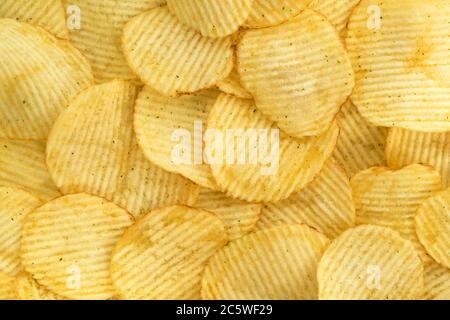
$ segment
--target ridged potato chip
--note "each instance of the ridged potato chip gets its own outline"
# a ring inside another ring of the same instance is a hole
[[[0,19],[0,55],[2,59],[2,67],[0,71],[0,137],[15,139],[45,139],[50,129],[60,112],[65,109],[70,99],[78,93],[89,86],[93,81],[90,67],[86,59],[66,41],[59,40],[41,28],[9,19]]]
[[[205,152],[211,167],[213,175],[221,191],[234,198],[250,202],[276,202],[287,198],[292,194],[301,190],[315,177],[331,154],[335,146],[340,129],[334,124],[323,136],[296,140],[285,135],[270,121],[259,112],[252,101],[240,99],[230,95],[222,94],[217,100],[209,115],[207,123],[207,131],[205,135]]]
[[[262,210],[261,217],[257,223],[256,227],[257,230],[269,228],[281,224],[305,224],[310,226],[322,233],[331,239],[335,238],[345,230],[355,225],[355,209],[353,204],[352,193],[349,183],[349,179],[344,172],[334,160],[328,160],[323,169],[313,181],[300,192],[291,196],[287,199],[276,203],[266,205]]]
[[[35,281],[31,275],[25,272],[21,272],[15,279],[14,284],[14,288],[17,300],[64,300],[66,299],[48,290],[40,285]]]
[[[375,125],[389,127],[399,127],[419,131],[442,132],[450,130],[450,83],[448,75],[450,68],[450,25],[447,20],[450,15],[450,7],[447,0],[362,0],[353,13],[349,21],[346,42],[356,76],[356,84],[351,98],[362,114]]]
[[[203,36],[215,38],[224,37],[236,32],[239,28],[247,19],[252,8],[253,0],[198,0],[194,1],[190,0],[167,0],[167,4],[169,11],[173,14],[183,23],[200,32]]]
[[[224,79],[228,76],[232,69],[234,61],[231,37],[216,39],[207,38],[181,23],[170,13],[166,7],[152,9],[130,20],[125,26],[122,38],[123,51],[130,66],[143,82],[163,94],[172,96],[183,93],[189,93],[212,87],[219,81]]]
[[[285,21],[289,20],[297,15],[305,9],[312,0],[255,0],[251,11],[247,21],[246,20],[245,26],[251,28],[260,28],[272,26],[280,24]]]
[[[196,299],[200,298],[202,272],[210,256],[228,241],[223,223],[213,214],[203,210],[179,206],[174,206],[155,210],[142,217],[126,231],[116,244],[111,261],[111,273],[114,284],[123,299],[162,300]]]
[[[118,80],[94,86],[80,94],[60,116],[54,126],[47,142],[47,163],[51,174],[56,184],[65,194],[83,192],[101,196],[126,208],[136,217],[153,208],[180,203],[192,205],[198,195],[199,187],[182,177],[165,171],[146,160],[135,140],[133,128],[133,114],[135,99],[137,95],[137,88],[129,82]]]
[[[444,267],[440,265],[430,258],[427,258],[424,263],[424,280],[425,290],[424,299],[431,300],[450,300],[450,269]]]
[[[244,99],[251,99],[253,98],[251,94],[242,86],[239,74],[238,73],[236,68],[233,68],[233,69],[227,78],[218,82],[217,87],[223,92]]]
[[[11,277],[6,274],[2,272],[0,272],[0,300],[15,300],[16,298],[14,291],[14,282],[15,278]]]
[[[340,133],[336,147],[333,156],[346,172],[350,178],[359,172],[374,166],[386,166],[385,147],[388,133],[388,129],[381,127],[377,127],[368,122],[360,113],[349,99],[343,106],[337,117],[337,123],[340,128]]]
[[[387,300],[418,299],[422,298],[424,289],[423,274],[424,267],[421,260],[412,243],[402,237],[396,232],[388,228],[370,225],[365,225],[348,230],[334,240],[325,252],[318,267],[319,299],[324,300]]]
[[[127,227],[133,223],[132,217],[125,210],[102,198],[84,194],[73,194],[54,199],[27,215],[22,231],[21,256],[26,271],[31,274],[38,282],[57,294],[74,299],[108,299],[116,293],[112,282],[109,268],[113,248]]]
[[[205,270],[202,281],[202,298],[209,300],[268,300],[272,299],[293,300],[300,299],[309,300],[318,299],[318,289],[316,275],[317,268],[320,258],[330,242],[325,236],[305,225],[284,225],[276,227],[252,233],[229,243],[226,247],[216,252],[210,260]]]
[[[255,30],[246,31],[243,35],[238,47],[238,70],[243,85],[252,95],[258,108],[288,134],[295,137],[314,136],[322,134],[329,128],[342,105],[350,95],[354,84],[353,73],[350,61],[344,46],[334,28],[322,15],[308,9],[288,22],[278,26]]]
[[[334,25],[338,32],[342,35],[346,30],[347,23],[350,16],[353,10],[356,6],[361,0],[312,0],[309,5],[309,8],[315,10],[323,15]]]

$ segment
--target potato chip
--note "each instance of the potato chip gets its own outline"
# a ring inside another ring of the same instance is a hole
[[[131,68],[141,79],[146,84],[163,94],[172,96],[183,93],[189,93],[212,87],[219,81],[225,79],[231,71],[233,66],[233,50],[231,37],[216,39],[207,38],[179,22],[176,17],[172,16],[166,7],[150,10],[134,18],[125,26],[122,41],[123,48],[125,56]]]
[[[41,286],[35,281],[31,275],[25,272],[21,272],[16,278],[14,284],[15,295],[18,300],[64,300],[66,299],[54,293]]]
[[[202,298],[209,300],[301,300],[308,300],[317,299],[318,293],[316,274],[318,264],[321,256],[329,244],[329,240],[323,235],[305,225],[283,225],[276,227],[252,233],[234,241],[215,253],[208,263],[202,281]]]
[[[61,197],[48,202],[28,215],[23,226],[22,237],[22,261],[25,268],[38,282],[57,294],[74,299],[106,299],[112,297],[115,293],[109,270],[111,256],[114,246],[126,228],[132,224],[133,220],[127,211],[104,199],[86,194],[74,194]]]
[[[421,298],[424,290],[422,261],[410,241],[404,239],[396,232],[388,228],[370,225],[363,225],[345,232],[335,240],[331,244],[325,252],[318,267],[319,299],[324,300],[387,300],[416,299]]]
[[[198,0],[194,1],[190,0],[167,0],[168,9],[172,13],[183,23],[191,27],[200,32],[203,36],[215,38],[227,36],[237,31],[242,24],[247,20],[253,4],[253,0]]]
[[[228,239],[233,240],[239,238],[253,230],[260,216],[263,205],[259,204],[242,201],[231,198],[220,192],[217,192],[206,188],[202,188],[197,201],[195,207],[209,211],[217,215],[224,223],[228,234]]]
[[[163,300],[196,299],[200,298],[201,276],[207,261],[212,254],[227,242],[226,232],[223,223],[214,215],[206,211],[182,206],[173,206],[152,211],[139,219],[137,223],[127,229],[118,242],[114,250],[111,262],[111,272],[113,281],[122,298],[127,299]]]
[[[425,248],[429,255],[431,255],[435,261],[450,269],[450,188],[431,197],[422,203],[416,214],[415,219],[416,232],[420,241]]]
[[[14,277],[11,277],[4,273],[0,272],[0,300],[15,300],[14,287]]]
[[[307,187],[300,192],[291,196],[286,200],[271,204],[267,204],[263,209],[261,216],[255,228],[258,230],[272,227],[279,224],[305,224],[310,226],[322,233],[331,239],[335,238],[345,230],[355,225],[355,210],[352,197],[352,191],[349,184],[349,180],[345,173],[334,160],[329,159],[315,180],[310,183]]]
[[[314,10],[320,13],[326,17],[336,28],[338,33],[343,34],[346,30],[347,23],[350,16],[353,10],[356,6],[361,0],[338,0],[340,1],[332,0],[311,0],[313,1],[309,4],[309,8]]]
[[[393,128],[389,130],[386,147],[386,156],[389,167],[398,168],[407,165],[416,163],[430,165],[434,167],[441,175],[442,181],[445,187],[450,187],[450,133],[431,133],[421,132],[398,128]]]
[[[253,98],[251,94],[242,86],[239,74],[238,73],[236,68],[233,68],[233,69],[230,74],[227,78],[218,82],[217,85],[218,88],[225,93],[236,96],[236,97],[246,99],[251,99]]]
[[[46,143],[41,141],[11,140],[0,138],[0,186],[14,187],[23,189],[33,194],[42,200],[46,201],[61,195],[51,178],[45,162],[45,153]]]
[[[315,136],[322,134],[329,128],[340,108],[350,95],[354,84],[351,63],[344,46],[334,28],[324,17],[308,9],[288,22],[279,26],[255,30],[250,30],[244,33],[238,48],[238,69],[243,86],[253,95],[257,107],[283,130],[293,137]]]
[[[47,163],[51,174],[56,184],[65,194],[70,193],[86,192],[103,197],[120,205],[127,208],[135,217],[153,208],[180,203],[192,205],[198,196],[199,187],[178,175],[167,172],[147,161],[135,141],[132,123],[134,104],[137,93],[137,88],[128,82],[116,80],[111,82],[94,86],[79,95],[61,115],[55,124],[49,137],[47,148]]]
[[[14,188],[10,188],[0,187],[0,271],[12,276],[14,276],[21,271],[22,268],[20,256],[20,242],[23,223],[25,216],[41,204],[41,202],[35,197],[27,192]]]
[[[57,37],[64,39],[68,39],[68,31],[66,25],[66,21],[64,9],[60,0],[2,0],[0,4],[0,18],[10,18],[15,20],[32,24],[43,28]]]
[[[386,166],[385,148],[388,131],[386,128],[373,126],[362,115],[349,99],[344,105],[337,117],[337,122],[340,128],[340,135],[333,156],[344,169],[350,178],[359,172],[374,166]]]
[[[346,42],[356,76],[356,85],[351,98],[358,108],[362,115],[378,126],[397,127],[420,131],[441,132],[450,131],[450,110],[449,106],[450,96],[450,83],[448,75],[450,70],[450,25],[447,20],[450,15],[450,7],[447,0],[362,0],[353,13],[349,21]]]
[[[42,29],[8,19],[0,19],[0,55],[2,59],[2,67],[0,71],[0,137],[16,139],[45,139],[50,129],[60,112],[64,110],[69,100],[92,83],[92,76],[90,67],[85,58],[66,41],[57,39]]]
[[[430,258],[427,258],[424,263],[424,277],[425,293],[424,298],[428,300],[450,300],[450,269],[444,267],[440,265]]]
[[[146,86],[140,93],[136,102],[134,121],[137,139],[146,157],[153,163],[171,172],[178,173],[204,187],[217,189],[210,167],[203,160],[203,128],[206,124],[206,119],[220,92],[212,89],[180,97],[166,97]]]
[[[219,188],[229,196],[249,202],[276,202],[287,198],[292,194],[301,190],[315,177],[331,154],[335,146],[339,131],[338,127],[334,124],[326,133],[319,137],[307,138],[296,140],[285,135],[259,112],[252,101],[239,99],[230,95],[222,94],[217,100],[209,115],[207,123],[207,130],[205,134],[205,153]]]

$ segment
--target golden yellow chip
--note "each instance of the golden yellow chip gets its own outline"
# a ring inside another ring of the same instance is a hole
[[[253,230],[260,216],[263,205],[259,204],[242,201],[231,198],[220,192],[217,192],[206,188],[202,188],[195,206],[196,207],[209,211],[217,215],[224,223],[228,234],[228,239],[233,240],[239,238]]]
[[[203,210],[190,208],[182,206],[174,206],[155,210],[140,218],[137,223],[127,229],[118,242],[113,252],[111,263],[111,273],[114,284],[123,299],[163,300],[194,299],[200,299],[201,277],[206,263],[212,254],[227,242],[226,232],[223,223],[213,214]]]
[[[309,5],[309,8],[315,10],[323,15],[334,25],[337,30],[337,32],[341,34],[346,31],[347,22],[352,12],[355,7],[361,0],[312,0]]]
[[[352,193],[349,183],[349,179],[345,173],[335,161],[330,159],[326,164],[315,180],[308,185],[305,189],[283,201],[266,205],[263,209],[261,216],[255,228],[258,230],[272,227],[279,224],[307,224],[331,239],[335,238],[345,230],[355,225],[355,209],[353,204]]]
[[[397,127],[421,131],[442,132],[450,130],[450,110],[448,101],[450,101],[450,81],[448,76],[450,69],[450,25],[447,20],[450,15],[450,7],[447,0],[362,0],[353,13],[349,21],[346,42],[356,76],[356,85],[352,95],[352,101],[356,104],[363,116],[378,126]]]
[[[450,300],[450,269],[447,268],[440,265],[430,258],[427,258],[424,263],[424,279],[425,291],[424,298],[428,300]]]
[[[237,97],[245,99],[251,99],[253,98],[251,94],[242,86],[239,74],[238,73],[236,68],[233,68],[233,69],[227,78],[218,82],[217,85],[218,88],[225,93],[229,94],[234,95]]]
[[[0,19],[0,55],[2,59],[2,67],[0,71],[0,137],[16,139],[45,139],[50,129],[60,112],[65,109],[70,99],[82,90],[89,86],[93,81],[90,67],[86,59],[66,41],[57,39],[43,29],[9,19]]]
[[[343,106],[337,117],[337,123],[340,128],[340,135],[333,156],[344,169],[350,178],[359,172],[374,166],[386,166],[385,148],[388,131],[386,128],[373,126],[362,115],[349,99]]]
[[[171,172],[178,173],[204,187],[217,189],[210,167],[203,160],[203,132],[206,128],[206,119],[220,92],[213,89],[203,91],[189,95],[177,97],[166,97],[146,86],[140,93],[136,102],[134,122],[138,142],[147,158],[153,163]]]
[[[64,39],[68,39],[68,31],[66,25],[66,19],[64,9],[60,0],[2,0],[0,3],[0,18],[10,18],[15,20],[32,24],[43,28],[57,37]]]
[[[324,254],[318,267],[319,299],[324,300],[387,300],[418,299],[422,297],[424,288],[422,262],[412,243],[404,239],[396,232],[388,228],[369,225],[365,225],[348,230],[332,242]]]
[[[80,94],[61,115],[55,124],[49,137],[47,148],[47,163],[51,174],[56,184],[65,194],[70,193],[85,192],[104,197],[126,208],[136,217],[153,208],[180,203],[192,205],[198,196],[199,187],[182,177],[165,171],[147,161],[135,142],[132,119],[135,99],[137,95],[137,88],[128,82],[116,80],[107,83],[94,86]]]
[[[242,100],[230,95],[222,94],[217,100],[209,115],[205,135],[205,148],[206,157],[211,166],[213,175],[221,191],[234,198],[250,202],[276,202],[287,198],[292,194],[301,190],[316,176],[332,153],[340,130],[335,124],[322,136],[311,138],[295,139],[288,137],[277,128],[258,111],[252,100]]]
[[[40,285],[35,281],[31,275],[25,272],[21,272],[16,278],[14,284],[15,295],[18,300],[64,300],[66,299],[48,290]]]
[[[316,277],[317,268],[320,258],[330,242],[325,236],[305,225],[282,225],[272,228],[252,233],[229,243],[226,247],[216,252],[209,262],[205,270],[202,281],[202,298],[209,300],[268,300],[272,299],[295,300],[307,300],[318,299],[318,289]]]
[[[11,140],[0,138],[0,186],[15,187],[23,189],[33,194],[42,200],[47,201],[60,195],[60,194],[49,174],[45,161],[45,153],[46,143],[41,141]]]
[[[420,241],[428,253],[436,261],[440,264],[450,269],[450,188],[427,199],[419,208],[415,217],[416,232]]]
[[[386,156],[389,167],[398,168],[407,165],[417,163],[430,165],[440,172],[444,187],[450,187],[450,133],[431,133],[421,132],[398,128],[393,128],[389,130],[386,147]]]
[[[288,22],[278,26],[255,30],[250,30],[244,33],[238,48],[238,69],[243,86],[253,95],[257,107],[283,130],[293,137],[315,136],[322,134],[329,128],[340,108],[350,95],[354,84],[352,67],[344,46],[334,28],[323,16],[308,9]]]
[[[0,300],[15,300],[16,298],[14,291],[14,282],[15,278],[11,277],[6,274],[2,272],[0,272]]]
[[[253,0],[194,0],[167,0],[168,9],[173,14],[183,23],[191,27],[200,32],[203,36],[215,38],[228,36],[238,30],[241,25],[245,22],[248,17],[253,4]]]
[[[133,220],[127,211],[104,199],[86,194],[75,194],[61,197],[48,202],[28,215],[23,225],[21,254],[24,267],[38,282],[57,294],[74,299],[106,299],[112,297],[115,293],[109,270],[112,251],[116,243],[126,228],[132,224]]]
[[[125,26],[122,41],[124,53],[130,66],[143,82],[165,95],[175,95],[183,93],[189,93],[212,87],[219,81],[225,79],[231,71],[233,66],[232,37],[216,39],[207,38],[181,23],[164,7],[150,10],[134,18]]]

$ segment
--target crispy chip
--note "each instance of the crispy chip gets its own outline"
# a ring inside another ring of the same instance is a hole
[[[0,300],[15,300],[16,298],[14,292],[14,282],[15,278],[11,277],[6,274],[2,272],[0,272]]]
[[[16,278],[14,284],[15,295],[18,300],[65,300],[65,298],[59,296],[43,287],[36,282],[31,275],[25,272],[21,272]]]
[[[61,115],[55,124],[49,137],[47,148],[47,163],[51,174],[56,184],[65,194],[69,193],[86,192],[104,197],[126,208],[136,217],[153,208],[180,203],[191,205],[195,202],[200,188],[183,177],[165,171],[146,160],[138,147],[134,137],[132,120],[134,104],[138,89],[130,83],[120,80],[116,80],[111,82],[94,86],[79,95]]]
[[[0,19],[0,52],[2,67],[0,71],[0,137],[16,139],[45,139],[50,129],[60,112],[64,110],[69,100],[92,83],[92,76],[90,67],[85,58],[66,41],[57,39],[42,29],[8,19]]]
[[[337,123],[340,128],[340,135],[333,156],[344,169],[350,178],[359,172],[374,166],[386,166],[385,151],[386,139],[388,132],[387,128],[378,127],[371,125],[362,115],[349,99],[344,105],[337,117]]]
[[[74,299],[106,299],[112,297],[115,293],[109,271],[111,255],[115,244],[126,228],[132,224],[133,220],[127,211],[104,199],[86,194],[75,194],[61,197],[48,202],[28,215],[23,226],[22,237],[22,261],[25,268],[37,281],[57,294]]]
[[[292,18],[297,15],[305,9],[312,0],[255,0],[248,19],[245,24],[246,27],[253,28],[259,28],[277,25]]]
[[[313,1],[309,4],[309,8],[315,10],[323,15],[334,25],[338,32],[342,35],[346,30],[347,23],[350,16],[353,10],[356,6],[361,0],[311,0]]]
[[[242,86],[239,74],[238,73],[236,68],[233,68],[233,69],[230,74],[227,78],[218,82],[217,85],[218,88],[225,93],[229,94],[234,95],[239,98],[247,99],[251,99],[253,98],[251,94]]]
[[[111,272],[113,281],[122,298],[127,299],[163,300],[194,299],[200,298],[201,276],[207,261],[213,253],[227,242],[226,232],[223,223],[213,214],[203,210],[179,206],[174,206],[155,210],[140,218],[136,224],[127,229],[118,242],[114,250],[111,262]]]
[[[217,252],[210,260],[206,268],[202,281],[202,298],[210,300],[263,300],[276,299],[290,300],[303,299],[307,300],[316,299],[318,295],[316,275],[317,268],[320,258],[330,242],[325,236],[305,225],[283,225],[276,227],[256,232],[233,241]]]
[[[352,101],[356,104],[363,116],[376,125],[390,127],[398,127],[421,131],[441,132],[450,130],[450,81],[448,75],[450,71],[450,25],[447,20],[450,15],[450,7],[447,0],[363,0],[356,8],[349,21],[346,42],[356,76],[356,85],[352,95]]]
[[[258,111],[251,100],[242,100],[223,93],[216,102],[210,113],[207,123],[207,130],[215,132],[209,137],[205,136],[206,155],[211,165],[213,175],[221,191],[232,197],[251,202],[276,202],[287,198],[292,194],[301,190],[315,177],[331,154],[335,146],[339,131],[338,127],[334,124],[326,133],[319,137],[296,140],[288,137],[282,133]]]
[[[404,239],[396,232],[388,228],[369,225],[363,225],[345,232],[335,240],[331,244],[322,257],[318,268],[319,298],[323,300],[387,300],[416,299],[421,298],[424,290],[422,261],[410,241]]]
[[[347,99],[350,94],[354,84],[351,63],[343,44],[332,25],[322,16],[308,9],[287,23],[278,26],[245,32],[238,47],[238,69],[243,86],[254,96],[257,107],[287,133],[295,137],[316,136],[325,132],[330,126],[341,106]]]
[[[424,277],[425,293],[424,298],[428,300],[450,300],[450,269],[444,267],[440,265],[430,258],[427,258],[424,263]]]
[[[328,160],[324,167],[315,180],[299,193],[293,195],[286,200],[271,204],[266,205],[263,209],[261,216],[255,228],[258,230],[272,227],[279,224],[307,224],[325,235],[331,239],[335,238],[345,230],[355,225],[355,209],[353,204],[352,193],[347,175],[334,160]]]
[[[203,36],[215,38],[228,36],[238,30],[241,25],[246,21],[252,8],[253,0],[194,0],[167,0],[168,9],[182,22],[200,32]]]
[[[166,7],[150,10],[134,18],[125,26],[122,41],[124,53],[130,66],[143,82],[165,95],[176,95],[182,93],[188,93],[212,87],[219,81],[225,79],[231,71],[233,66],[233,60],[232,37],[217,39],[205,38],[195,31],[184,25],[171,15]]]

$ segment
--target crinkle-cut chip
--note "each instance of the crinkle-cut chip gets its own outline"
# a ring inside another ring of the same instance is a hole
[[[346,28],[348,20],[352,12],[356,6],[361,0],[311,0],[313,1],[309,4],[309,8],[314,10],[320,13],[326,17],[335,27],[338,32],[342,35]]]
[[[416,163],[430,165],[434,167],[441,175],[442,180],[444,187],[450,187],[450,133],[430,133],[398,128],[391,128],[387,137],[386,152],[386,156],[389,167],[397,168]]]
[[[16,278],[14,284],[15,295],[18,300],[65,300],[65,298],[61,297],[45,288],[37,283],[31,275],[25,272],[21,272]]]
[[[318,269],[319,299],[324,300],[403,300],[418,299],[422,298],[424,289],[423,274],[424,270],[422,262],[412,243],[402,237],[392,229],[370,225],[364,225],[346,231],[331,243],[321,259]]]
[[[364,224],[369,224],[391,228],[397,231],[405,238],[411,241],[416,247],[421,254],[425,253],[417,237],[414,218],[419,207],[426,199],[442,190],[442,186],[440,175],[431,167],[419,165],[413,165],[397,170],[381,167],[375,167],[361,172],[354,176],[350,182],[352,189],[356,212],[356,221],[357,225]]]
[[[259,230],[269,228],[281,224],[305,224],[310,226],[322,233],[331,239],[335,238],[345,230],[355,225],[355,209],[353,204],[352,193],[349,183],[349,179],[345,173],[335,161],[330,159],[316,178],[304,189],[300,192],[291,196],[287,199],[276,203],[266,205],[262,211],[261,216],[256,225],[255,229]]]
[[[282,225],[270,229],[258,231],[231,242],[225,247],[215,253],[208,263],[202,279],[202,298],[209,300],[311,300],[318,298],[318,288],[316,274],[318,264],[321,256],[330,242],[328,238],[306,225]]]
[[[41,284],[57,294],[74,299],[108,299],[116,293],[110,276],[110,260],[114,246],[128,226],[134,221],[127,211],[102,198],[85,194],[74,194],[61,197],[50,201],[29,214],[25,220],[22,232],[21,255],[24,268],[29,273]]]
[[[23,22],[32,24],[43,28],[57,37],[64,39],[68,39],[68,31],[66,25],[66,20],[64,8],[60,0],[2,0],[0,3],[0,18],[8,18]]]
[[[217,189],[210,167],[203,161],[203,128],[206,124],[206,119],[220,92],[214,89],[206,90],[188,95],[177,97],[167,97],[146,86],[140,93],[136,102],[134,120],[136,134],[138,142],[147,158],[153,163],[168,171],[180,174],[202,186],[213,189]]]
[[[45,155],[46,143],[42,141],[11,140],[0,138],[0,186],[14,187],[23,189],[33,194],[42,200],[46,201],[61,195],[51,178],[45,162]]]
[[[80,11],[81,23],[80,28],[72,28],[69,32],[70,39],[74,46],[78,48],[86,57],[92,65],[94,76],[97,83],[110,81],[114,79],[120,79],[138,82],[138,78],[129,67],[121,48],[121,38],[123,29],[126,23],[135,16],[141,13],[161,5],[165,4],[165,0],[64,0],[65,7],[70,13],[73,6],[77,6]]]
[[[346,172],[350,178],[359,172],[375,166],[386,166],[385,147],[388,133],[388,129],[381,127],[377,127],[368,122],[359,112],[352,102],[349,99],[343,106],[337,117],[337,123],[340,128],[340,133],[336,147],[333,156]]]
[[[2,66],[0,70],[0,137],[15,139],[45,139],[60,112],[64,110],[71,99],[78,93],[92,84],[93,80],[90,67],[86,59],[68,42],[56,38],[41,28],[9,19],[0,19],[0,52]]]
[[[272,26],[280,24],[285,21],[289,20],[303,11],[312,0],[255,0],[249,16],[245,24],[246,27],[251,28],[260,28]]]
[[[444,267],[440,265],[430,258],[429,258],[424,261],[424,279],[425,291],[424,298],[428,300],[450,300],[450,269]]]
[[[334,27],[321,15],[308,9],[288,22],[278,26],[244,32],[242,39],[238,47],[238,70],[243,86],[253,95],[257,107],[283,130],[290,135],[295,137],[316,136],[325,132],[330,126],[342,105],[350,95],[354,84],[353,73],[351,63],[345,48]]]
[[[182,177],[165,171],[147,161],[137,145],[133,130],[133,112],[135,99],[137,95],[137,88],[129,82],[118,80],[94,86],[80,94],[60,116],[54,126],[47,142],[47,162],[49,170],[56,184],[64,194],[85,192],[103,197],[127,208],[135,217],[154,208],[181,203],[192,205],[198,195],[199,187]]]
[[[425,248],[428,254],[436,261],[440,264],[450,269],[450,188],[431,197],[424,201],[418,210],[415,219],[416,232],[421,243]]]
[[[218,82],[217,85],[218,88],[225,93],[229,94],[234,95],[237,97],[245,99],[251,99],[253,98],[251,94],[242,86],[239,74],[238,73],[236,68],[233,68],[233,69],[230,74],[227,78]]]
[[[117,243],[112,255],[111,266],[111,273],[114,284],[122,299],[145,300],[160,300],[199,299],[201,290],[201,279],[204,268],[209,258],[228,241],[224,225],[214,214],[203,210],[180,206],[173,206],[152,211],[139,219],[137,223],[127,229]]]
[[[0,271],[6,273],[11,276],[15,276],[20,272],[22,268],[20,256],[20,242],[22,229],[25,217],[28,214],[41,204],[40,200],[29,193],[20,189],[12,188],[0,187]]]
[[[323,136],[299,139],[294,139],[287,136],[259,112],[252,101],[240,99],[230,95],[222,94],[217,100],[209,115],[207,123],[207,130],[205,134],[205,155],[212,168],[212,172],[220,190],[229,196],[249,202],[274,202],[284,200],[294,193],[298,192],[313,180],[333,151],[339,134],[339,128],[334,124]]]
[[[237,31],[242,24],[247,20],[253,5],[253,0],[194,0],[167,0],[167,4],[169,11],[173,14],[183,23],[200,32],[203,36],[208,37],[216,38],[228,36]]]
[[[263,204],[251,203],[231,198],[220,192],[217,192],[206,188],[202,188],[195,206],[196,207],[209,211],[217,215],[224,223],[228,234],[228,239],[233,240],[239,238],[253,230],[260,216]]]
[[[450,7],[447,0],[363,0],[355,9],[349,21],[346,42],[356,76],[356,84],[351,98],[362,114],[375,125],[389,127],[398,127],[419,131],[442,132],[450,130],[450,81],[448,75],[450,71],[450,25],[447,20],[450,15]]]
[[[0,300],[15,300],[16,298],[14,292],[14,282],[15,278],[8,275],[2,272],[0,272]]]
[[[126,24],[122,38],[123,51],[130,66],[143,82],[163,94],[172,96],[184,93],[190,93],[212,87],[219,81],[224,79],[228,76],[232,69],[234,61],[232,43],[232,37],[228,37],[216,39],[207,38],[179,22],[176,17],[169,13],[167,7],[156,8],[139,15]]]

